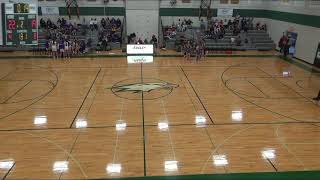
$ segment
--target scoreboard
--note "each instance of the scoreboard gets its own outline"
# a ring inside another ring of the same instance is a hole
[[[38,34],[37,15],[38,17],[37,8],[37,4],[19,3],[2,3],[3,12],[3,16],[4,24],[3,33],[4,45],[38,45]]]

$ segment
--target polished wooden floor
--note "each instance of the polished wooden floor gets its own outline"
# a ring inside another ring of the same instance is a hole
[[[199,63],[185,61],[181,58],[155,58],[154,62],[149,64],[128,64],[125,58],[73,59],[69,62],[57,60],[0,60],[0,179],[16,180],[21,179],[83,179],[125,177],[248,172],[262,172],[320,170],[320,105],[310,99],[316,96],[320,87],[320,74],[310,72],[277,58],[209,58]],[[138,84],[146,84],[159,83],[161,87],[149,91],[137,92],[120,89],[126,86],[132,87]]]

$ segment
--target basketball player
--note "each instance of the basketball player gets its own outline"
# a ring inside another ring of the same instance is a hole
[[[196,45],[196,61],[199,61],[201,58],[201,50],[202,52],[199,41]]]
[[[75,38],[71,44],[72,57],[73,56],[77,55],[76,54],[76,44],[77,44],[75,40]]]
[[[318,96],[312,99],[316,101],[320,101],[320,89],[318,95]]]
[[[60,40],[59,45],[60,58],[64,58],[65,56],[65,45],[64,40]]]
[[[76,56],[80,55],[80,42],[77,38],[76,40],[76,48],[75,46],[76,50]]]
[[[58,46],[56,41],[55,40],[52,44],[52,55],[54,59],[58,57],[58,52],[57,54],[58,47],[56,46]]]
[[[50,57],[54,56],[52,54],[52,46],[54,42],[53,40],[50,40],[48,46],[48,56]]]
[[[206,53],[205,42],[203,38],[200,42],[201,54],[201,59],[202,57],[204,61],[205,59]]]
[[[70,58],[70,49],[72,48],[69,47],[70,45],[69,41],[66,40],[64,43],[65,51],[65,56],[66,58]]]
[[[47,38],[45,46],[46,50],[45,54],[46,53],[48,56],[49,54],[50,40],[48,39]]]
[[[187,50],[186,52],[187,46],[187,42],[186,41],[182,41],[181,51],[182,50],[184,56],[183,56],[185,60],[187,57]]]
[[[186,60],[190,60],[192,51],[192,46],[190,41],[188,41],[186,47]]]

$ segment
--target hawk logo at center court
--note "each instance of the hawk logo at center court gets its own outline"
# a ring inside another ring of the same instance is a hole
[[[169,95],[175,89],[179,87],[179,85],[177,84],[167,82],[159,79],[151,78],[144,78],[143,80],[140,78],[130,78],[132,79],[127,79],[120,81],[115,84],[110,88],[109,88],[113,94],[121,98],[132,100],[153,100],[157,99],[162,98]]]
[[[135,93],[150,92],[154,90],[158,90],[163,89],[167,90],[179,87],[179,85],[165,82],[151,82],[147,83],[138,83],[132,84],[120,85],[112,87],[112,88],[116,93],[121,92],[130,92]]]

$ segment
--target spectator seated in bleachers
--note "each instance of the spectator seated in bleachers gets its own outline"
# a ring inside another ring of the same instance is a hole
[[[176,36],[177,32],[177,28],[174,26],[168,26],[164,28],[164,39],[174,39]]]
[[[136,43],[137,44],[144,44],[144,43],[141,39],[140,37]]]
[[[98,30],[98,23],[96,19],[91,18],[90,22],[89,23],[91,31],[96,30]]]
[[[187,27],[191,27],[193,23],[191,20],[191,19],[186,20],[185,18],[181,23],[181,19],[179,19],[177,24],[174,24],[174,21],[173,24],[170,26],[165,26],[164,29],[163,34],[164,32],[164,38],[167,39],[174,39],[176,36],[177,32],[184,32],[189,28]]]
[[[157,45],[158,41],[155,35],[153,35],[150,42],[152,44],[156,47],[154,48],[157,48]]]
[[[241,46],[241,41],[242,43],[241,38],[239,35],[236,40],[236,46]]]
[[[148,40],[147,39],[146,37],[143,43],[145,44],[149,44]]]
[[[259,21],[256,25],[256,30],[268,31],[267,30],[267,28],[266,24],[262,24],[262,26]]]
[[[206,33],[206,37],[208,38],[215,39],[219,39],[223,38],[225,33],[225,29],[224,24],[222,20],[220,21],[216,20],[213,22],[209,22],[209,28],[207,32]]]
[[[46,49],[50,49],[50,40],[55,42],[60,43],[60,41],[66,41],[73,45],[79,47],[77,53],[72,53],[75,54],[83,53],[87,52],[87,48],[91,48],[93,46],[97,46],[92,44],[93,40],[90,38],[86,41],[87,26],[82,24],[78,24],[66,21],[64,18],[59,18],[55,24],[49,19],[46,21],[43,19],[40,20],[40,28],[45,34],[46,44],[45,42]],[[98,39],[100,42],[100,46],[104,40],[105,48],[108,42],[121,42],[121,31],[122,33],[121,20],[118,18],[117,20],[113,18],[110,21],[109,18],[105,19],[103,18],[101,21],[101,30],[97,33],[99,34]],[[99,25],[96,19],[91,18],[90,22],[89,20],[91,30],[99,30]],[[75,46],[74,49],[78,49]],[[83,22],[85,23],[85,18]]]
[[[114,43],[120,43],[121,41],[122,24],[120,19],[115,20],[115,18],[112,18],[111,20],[108,18],[104,19],[104,17],[101,21],[101,28],[99,32],[99,43],[102,43],[104,40],[107,43],[113,42]]]
[[[255,19],[251,18],[241,17],[238,14],[233,20],[229,19],[228,22],[225,18],[224,22],[221,18],[221,20],[215,19],[209,20],[207,29],[205,37],[213,39],[220,39],[224,37],[225,33],[225,31],[232,31],[232,35],[234,36],[238,36],[241,32],[245,32],[246,33],[250,30],[254,30],[254,29],[258,30],[262,30],[266,31],[266,24],[262,25],[259,24],[261,23],[257,23],[255,29],[254,27],[253,20]],[[205,24],[202,19],[200,23],[200,29],[202,30],[207,28],[205,28]]]

